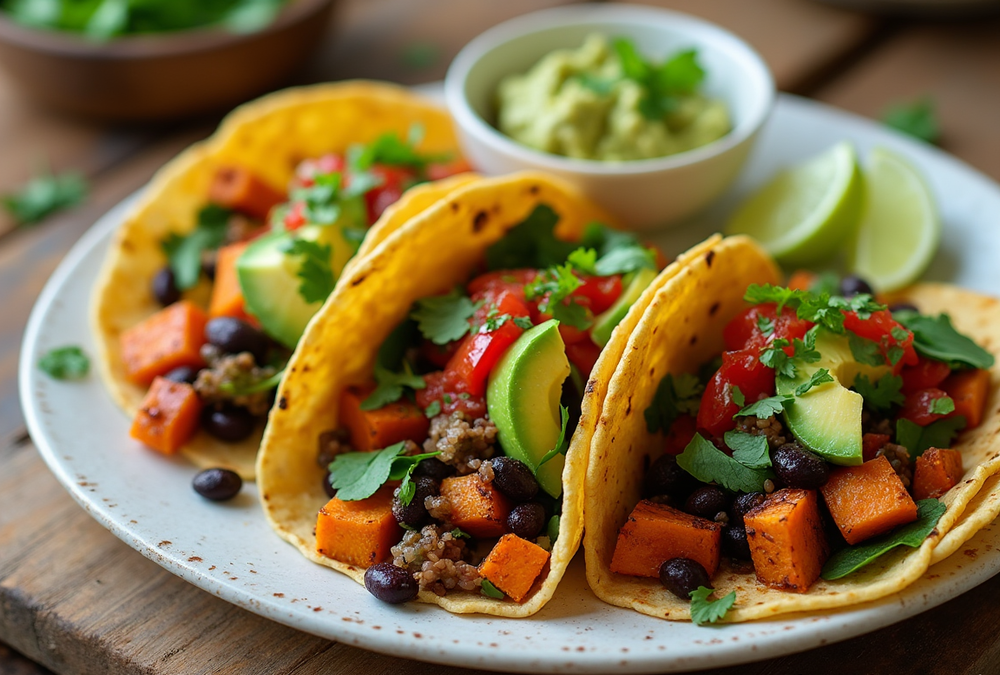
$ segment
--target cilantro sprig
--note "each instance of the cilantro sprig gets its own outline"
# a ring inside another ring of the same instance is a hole
[[[678,465],[701,482],[706,483],[717,483],[728,490],[735,492],[762,492],[765,481],[773,477],[770,471],[750,467],[722,452],[712,443],[697,433],[676,460]]]
[[[412,472],[421,460],[438,455],[439,451],[408,456],[403,454],[406,450],[406,442],[400,442],[378,451],[346,453],[336,456],[329,466],[331,486],[337,490],[337,498],[346,501],[354,501],[364,499],[372,495],[389,480],[401,480],[399,499],[408,505],[415,492],[415,486],[410,479]]]
[[[417,390],[426,388],[426,383],[424,378],[413,373],[412,368],[409,363],[404,360],[402,366],[402,372],[394,372],[376,364],[374,374],[377,386],[371,394],[362,401],[360,408],[366,411],[379,409],[402,398],[406,389]]]
[[[170,268],[174,275],[175,286],[182,291],[191,288],[198,282],[202,265],[202,255],[204,251],[217,249],[224,242],[229,219],[232,213],[229,209],[213,204],[209,204],[201,209],[197,215],[196,226],[189,234],[183,236],[172,231],[161,243],[162,249],[167,256]]]
[[[870,295],[860,294],[847,298],[823,292],[815,292],[799,289],[791,289],[779,286],[750,284],[743,298],[753,304],[776,303],[779,316],[784,307],[795,309],[798,318],[818,324],[837,334],[844,334],[844,311],[854,311],[861,320],[869,318],[874,312],[886,309],[886,307],[874,301]]]
[[[623,76],[638,83],[643,89],[643,97],[639,103],[639,110],[646,119],[655,121],[661,119],[675,110],[679,104],[679,98],[694,93],[703,80],[705,74],[697,60],[697,51],[693,49],[680,51],[658,65],[644,59],[638,52],[633,42],[622,37],[613,41],[613,47],[621,63]]]
[[[90,366],[90,359],[79,346],[72,345],[53,349],[48,351],[39,359],[38,367],[52,378],[60,380],[70,380],[81,379],[88,374]]]
[[[758,401],[743,408],[733,416],[735,417],[748,416],[753,416],[759,419],[766,419],[783,412],[788,406],[794,402],[796,396],[789,394],[772,396]]]
[[[894,405],[900,405],[905,401],[905,397],[901,392],[903,381],[901,377],[887,373],[873,383],[868,376],[861,374],[856,376],[853,386],[854,390],[862,396],[866,405],[875,410],[887,413]]]
[[[592,320],[586,309],[575,301],[573,294],[583,283],[574,273],[572,266],[567,263],[554,266],[542,271],[533,281],[525,285],[524,290],[526,300],[542,299],[538,307],[541,312],[549,314],[561,323],[583,330],[591,326]]]
[[[316,241],[295,237],[281,243],[279,248],[286,256],[297,256],[301,258],[296,275],[300,280],[298,291],[300,295],[306,303],[324,302],[336,285],[336,277],[331,266],[332,248],[331,244],[322,244]]]
[[[555,446],[540,459],[537,466],[540,467],[558,455],[561,454],[565,455],[568,449],[569,444],[566,438],[567,434],[568,420],[569,419],[568,408],[564,406],[560,406],[561,428]]]
[[[420,331],[424,337],[436,344],[443,345],[462,338],[472,330],[470,320],[482,303],[474,303],[460,288],[456,287],[446,294],[423,298],[417,301],[410,315],[417,323]]]
[[[994,365],[994,356],[967,336],[960,333],[953,327],[949,315],[941,314],[935,317],[923,315],[912,311],[902,311],[893,313],[893,318],[914,334],[913,348],[923,356],[948,363],[952,368],[968,366],[973,368],[988,369]]]
[[[909,452],[911,460],[914,460],[930,447],[949,448],[957,435],[967,424],[965,417],[957,416],[938,420],[925,426],[921,426],[907,419],[898,419],[896,426],[896,443],[906,448]]]
[[[701,586],[690,593],[691,601],[690,611],[692,623],[699,626],[709,623],[714,624],[725,616],[735,603],[736,599],[735,591],[714,600],[708,598],[714,591],[714,589]]]
[[[451,159],[451,155],[444,153],[424,153],[416,150],[426,134],[422,125],[415,124],[410,127],[407,138],[403,139],[394,131],[385,132],[368,144],[352,146],[348,152],[349,166],[356,171],[366,171],[376,164],[391,166],[400,166],[422,171],[430,164],[445,162]]]
[[[13,192],[0,196],[0,202],[19,225],[29,225],[40,221],[54,212],[74,206],[85,199],[88,189],[87,184],[81,175],[72,172],[56,174],[47,171],[34,177],[22,187]]]

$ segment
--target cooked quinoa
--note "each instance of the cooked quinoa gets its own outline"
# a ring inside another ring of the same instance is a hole
[[[478,471],[480,464],[479,460],[489,459],[494,455],[497,432],[495,424],[487,418],[478,418],[471,422],[469,416],[459,410],[449,415],[442,414],[432,419],[428,438],[424,443],[424,451],[429,452],[440,451],[438,458],[445,463],[456,467],[459,475],[466,475]]]
[[[198,377],[194,384],[194,388],[203,402],[209,405],[227,403],[246,408],[252,415],[265,415],[271,407],[271,391],[264,391],[246,395],[235,395],[224,390],[223,384],[239,387],[245,387],[273,376],[276,371],[272,366],[259,367],[251,353],[225,354],[217,347],[209,343],[201,347],[201,354],[209,366],[199,372]]]
[[[774,415],[763,420],[752,416],[745,416],[738,418],[735,430],[757,436],[764,436],[767,440],[770,448],[775,449],[788,442],[788,438],[785,432],[784,427],[780,420]]]
[[[887,443],[877,451],[876,456],[885,456],[896,473],[899,477],[905,488],[909,489],[912,482],[913,474],[913,470],[910,463],[910,458],[908,450],[903,446],[892,443]]]
[[[414,530],[406,532],[401,542],[391,549],[394,565],[411,571],[421,590],[429,590],[442,597],[449,591],[457,588],[462,590],[473,591],[480,587],[482,580],[477,568],[468,562],[471,557],[471,553],[463,539],[454,537],[450,531],[443,531],[439,525],[427,525],[418,532]]]
[[[350,433],[345,427],[321,432],[318,443],[317,463],[324,468],[328,467],[336,456],[354,451],[349,443]]]

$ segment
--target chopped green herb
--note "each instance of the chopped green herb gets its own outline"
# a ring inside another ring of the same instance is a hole
[[[658,66],[644,60],[638,53],[633,42],[620,37],[613,42],[613,46],[621,61],[623,75],[641,85],[645,93],[639,104],[639,111],[649,120],[659,120],[676,109],[679,104],[679,97],[693,93],[704,78],[704,71],[697,62],[697,52],[693,49],[679,52]]]
[[[946,505],[936,499],[925,499],[917,502],[918,520],[897,528],[886,534],[868,540],[861,544],[846,547],[834,553],[827,561],[823,567],[821,575],[823,579],[832,580],[844,577],[865,566],[897,546],[920,547],[947,509]]]
[[[736,595],[735,590],[721,598],[714,600],[708,599],[714,589],[701,586],[690,593],[691,601],[690,613],[692,623],[699,626],[709,623],[714,624],[725,616],[735,603]]]
[[[775,324],[773,320],[761,314],[757,318],[757,326],[762,335],[769,338],[774,332]]]
[[[199,211],[195,228],[186,236],[171,232],[161,244],[162,248],[168,259],[168,263],[174,275],[175,286],[182,291],[193,287],[198,281],[201,272],[203,251],[217,249],[223,242],[232,211],[210,203]]]
[[[596,76],[590,73],[582,72],[574,75],[574,79],[580,82],[582,86],[596,93],[601,96],[606,96],[610,94],[619,80],[614,78],[604,78]]]
[[[366,171],[376,164],[407,167],[421,171],[429,164],[448,161],[451,155],[421,153],[416,148],[422,140],[424,133],[422,126],[413,124],[409,131],[408,138],[404,140],[394,131],[384,133],[365,146],[357,146],[349,152],[350,167],[355,170]]]
[[[966,426],[966,421],[964,417],[959,416],[939,420],[925,426],[918,425],[906,419],[897,419],[896,432],[896,443],[905,447],[909,452],[912,461],[914,460],[926,450],[931,447],[944,448],[950,448],[953,440],[960,430]]]
[[[581,247],[571,252],[567,258],[567,262],[575,269],[585,274],[596,274],[596,270],[597,254],[595,249],[591,248],[583,248]]]
[[[834,382],[833,376],[829,373],[828,369],[821,368],[812,374],[809,380],[796,387],[795,392],[795,396],[802,396],[814,387],[827,383]]]
[[[81,379],[89,373],[90,362],[89,358],[79,346],[67,346],[49,350],[39,359],[38,367],[52,378],[60,380],[68,380]]]
[[[403,396],[405,388],[416,390],[425,388],[426,384],[423,377],[414,374],[408,362],[403,361],[403,372],[392,372],[378,365],[375,366],[375,378],[377,385],[376,389],[361,403],[360,408],[366,411],[379,409],[398,400]]]
[[[741,408],[745,406],[745,397],[744,395],[738,386],[732,386],[730,392],[731,397],[733,402]]]
[[[871,340],[858,336],[853,333],[848,333],[849,347],[856,362],[863,364],[877,367],[886,365],[886,359],[881,350],[878,344]]]
[[[529,330],[533,325],[529,317],[514,317],[513,320],[514,324],[523,330]]]
[[[550,315],[558,321],[582,330],[588,328],[592,322],[585,308],[575,302],[572,293],[583,284],[573,272],[571,265],[567,263],[546,269],[524,288],[526,300],[541,299],[539,310]]]
[[[557,440],[555,446],[542,457],[538,462],[537,467],[540,467],[552,459],[559,454],[565,455],[568,449],[568,443],[566,440],[566,435],[569,416],[567,407],[560,405],[561,427],[560,432]]]
[[[704,387],[696,376],[689,374],[680,374],[676,376],[668,373],[661,380],[650,404],[644,412],[647,429],[649,433],[668,432],[676,418],[682,413],[693,414],[697,413]]]
[[[397,495],[403,505],[408,506],[411,502],[416,493],[416,484],[412,479],[412,474],[421,460],[439,455],[440,451],[400,457],[398,457],[394,461],[390,470],[389,479],[401,481]]]
[[[551,544],[554,545],[559,535],[560,523],[560,515],[556,514],[551,517],[548,522],[546,528],[546,533],[549,538]]]
[[[218,386],[220,390],[233,396],[246,396],[271,390],[278,386],[284,373],[283,368],[269,377],[253,381],[241,382],[225,381]]]
[[[966,336],[960,333],[953,327],[949,315],[941,314],[936,317],[926,316],[910,311],[900,311],[893,314],[894,318],[914,334],[913,346],[918,353],[929,358],[945,362],[953,367],[966,366],[982,369],[992,368],[994,361],[993,355]]]
[[[678,465],[701,482],[708,483],[714,482],[733,492],[763,492],[764,481],[771,477],[770,472],[749,468],[721,451],[712,443],[696,433],[692,440],[676,459]]]
[[[930,401],[929,412],[933,414],[947,415],[955,410],[955,405],[952,398],[945,396]]]
[[[354,501],[364,499],[372,495],[389,480],[402,480],[406,482],[418,462],[426,458],[438,455],[438,452],[408,456],[402,455],[406,450],[406,442],[401,442],[375,452],[354,452],[337,455],[329,466],[331,486],[337,490],[337,498],[346,501]],[[410,491],[409,500],[414,495]],[[401,500],[403,490],[401,484]]]
[[[47,172],[33,178],[22,187],[14,192],[0,197],[0,201],[18,224],[23,225],[33,224],[60,210],[74,206],[82,201],[87,193],[87,185],[81,175],[70,172],[57,175]]]
[[[430,419],[435,417],[441,414],[441,408],[442,410],[441,401],[435,400],[430,403],[424,410],[425,416]]]
[[[299,256],[301,260],[296,275],[300,280],[298,291],[300,295],[306,303],[320,303],[325,301],[336,285],[336,277],[331,266],[332,248],[331,244],[321,244],[315,241],[299,238],[292,238],[280,245],[280,250],[288,256]]]
[[[770,346],[762,351],[759,359],[762,364],[775,370],[777,374],[790,378],[794,378],[797,372],[795,366],[791,361],[791,359],[783,349],[789,345],[788,339],[779,338],[772,341]]]
[[[457,287],[447,294],[422,298],[416,302],[410,316],[417,321],[421,334],[435,344],[444,345],[452,341],[461,339],[472,330],[470,320],[481,304],[474,303]]]
[[[471,539],[471,535],[456,527],[450,531],[453,538],[458,539],[464,538],[467,539]]]
[[[924,97],[912,102],[896,104],[890,107],[883,113],[882,118],[883,123],[890,127],[916,138],[932,144],[938,141],[940,134],[940,127],[935,112],[933,103],[930,97]]]
[[[732,458],[741,464],[751,469],[766,469],[772,466],[769,454],[769,447],[766,437],[741,432],[729,431],[724,434],[724,443],[733,451]]]
[[[777,395],[762,399],[740,410],[734,417],[747,416],[753,416],[759,419],[767,419],[783,412],[785,408],[795,400],[794,396],[790,394]]]
[[[547,204],[539,204],[525,220],[507,232],[505,236],[487,249],[486,258],[489,270],[529,268],[541,269],[564,263],[571,252],[580,247],[579,243],[560,241],[553,233],[560,216]]]
[[[484,578],[481,583],[481,588],[480,592],[484,596],[496,599],[503,599],[507,596],[503,592],[498,589],[488,580]]]
[[[748,287],[744,297],[747,301],[756,304],[776,302],[778,314],[786,306],[795,309],[798,318],[810,321],[824,327],[837,334],[844,333],[844,318],[843,311],[854,311],[862,320],[870,317],[871,313],[885,309],[885,306],[875,302],[870,295],[860,294],[847,298],[823,292],[818,293],[799,289],[789,289],[768,284],[762,285],[753,284]]]
[[[900,392],[903,382],[901,377],[887,373],[873,384],[866,375],[860,374],[856,377],[853,386],[854,390],[862,396],[866,405],[875,410],[887,413],[894,405],[901,405],[905,400],[905,396]]]

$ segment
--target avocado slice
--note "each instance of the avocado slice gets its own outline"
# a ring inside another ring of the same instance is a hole
[[[237,274],[248,312],[257,318],[266,333],[284,345],[293,349],[302,335],[308,322],[321,306],[321,302],[306,303],[298,291],[300,280],[297,275],[301,262],[299,256],[289,256],[283,250],[285,243],[294,237],[311,240],[331,246],[331,268],[337,277],[356,249],[343,237],[342,227],[336,225],[307,225],[293,232],[276,232],[262,237],[251,243],[237,261]]]
[[[541,488],[552,497],[559,497],[562,490],[561,477],[566,457],[558,454],[539,468],[538,463],[557,443],[561,428],[560,400],[563,382],[571,372],[557,320],[550,320],[526,330],[506,351],[491,374],[487,390],[487,406],[490,417],[497,426],[499,441],[506,454],[526,464],[534,473]]]
[[[815,348],[820,354],[820,359],[813,363],[796,362],[796,377],[790,378],[779,374],[776,378],[777,394],[794,394],[795,388],[806,382],[822,367],[828,370],[834,381],[814,387],[796,399],[784,412],[785,420],[791,433],[807,448],[833,464],[844,465],[862,464],[862,415],[863,399],[861,395],[848,389],[860,373],[866,375],[873,381],[879,379],[890,370],[888,366],[871,366],[857,362],[852,354],[847,336],[835,334],[822,328],[818,331]]]
[[[635,272],[628,285],[613,305],[595,318],[591,333],[592,340],[600,347],[604,347],[609,340],[614,329],[627,314],[632,305],[638,300],[642,293],[650,284],[657,275],[655,270],[644,268]]]

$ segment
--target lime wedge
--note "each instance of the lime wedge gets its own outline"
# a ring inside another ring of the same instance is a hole
[[[727,234],[747,234],[757,239],[766,250],[782,263],[790,265],[804,265],[832,256],[855,228],[862,204],[863,184],[853,145],[844,141],[806,161],[780,172],[765,186],[740,206],[726,227]]]
[[[883,148],[876,148],[871,153],[865,168],[865,198],[859,226],[848,245],[848,266],[851,272],[866,280],[878,291],[891,291],[905,286],[916,280],[929,264],[938,246],[941,235],[941,224],[934,200],[918,169],[904,158]]]

